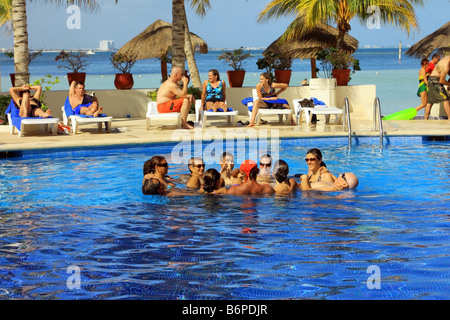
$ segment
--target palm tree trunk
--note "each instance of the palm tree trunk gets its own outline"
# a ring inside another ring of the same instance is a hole
[[[184,12],[184,21],[185,43],[185,48],[186,58],[190,72],[190,76],[194,87],[201,87],[202,85],[195,59],[195,53],[192,44],[186,14],[186,12]]]
[[[185,8],[184,4],[184,0],[172,0],[172,56],[172,67],[180,67],[184,72],[185,66],[185,53],[184,49],[185,45],[184,22]]]
[[[13,12],[12,17],[13,21],[14,37],[14,53],[15,75],[15,81],[16,86],[20,86],[29,82],[29,68],[28,70],[29,62],[28,37],[27,28],[26,0],[12,0]]]

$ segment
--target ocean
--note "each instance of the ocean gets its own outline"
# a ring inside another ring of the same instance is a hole
[[[400,61],[399,59],[398,48],[371,48],[369,49],[358,49],[355,53],[355,57],[360,60],[361,70],[351,75],[352,79],[349,85],[370,84],[375,84],[377,88],[377,95],[381,101],[382,114],[387,114],[411,107],[417,107],[420,103],[420,98],[416,95],[418,84],[418,75],[421,60],[404,55],[404,49]],[[89,64],[85,72],[87,73],[86,86],[88,90],[114,89],[114,76],[116,71],[110,64],[110,52],[97,52],[92,55],[88,55],[87,59]],[[48,74],[60,77],[60,83],[53,85],[51,90],[68,90],[68,83],[66,79],[67,69],[58,69],[59,62],[54,60],[58,52],[45,52],[31,63],[29,68],[32,82],[41,77]],[[151,89],[158,88],[161,82],[160,63],[157,59],[138,60],[132,69],[135,83],[133,89]],[[202,82],[206,80],[208,71],[213,68],[219,70],[222,77],[227,83],[226,71],[231,69],[226,63],[217,58],[223,51],[210,51],[206,54],[196,54],[196,60]],[[244,68],[247,72],[245,77],[244,86],[255,86],[259,81],[259,74],[264,71],[257,68],[256,62],[261,56],[262,50],[251,50],[252,57],[245,62]],[[304,60],[294,59],[292,67],[292,74],[290,86],[299,86],[302,80],[311,76],[309,59]],[[14,73],[14,64],[12,59],[0,53],[1,92],[8,92],[10,84],[9,73]],[[425,111],[421,110],[419,116]]]

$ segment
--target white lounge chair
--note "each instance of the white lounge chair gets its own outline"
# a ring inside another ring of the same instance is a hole
[[[321,115],[325,116],[326,123],[329,123],[330,115],[335,115],[335,123],[340,124],[342,119],[343,109],[338,108],[334,107],[322,106],[316,106],[313,108],[306,108],[301,106],[300,103],[304,99],[293,99],[293,103],[296,113],[297,120],[297,124],[299,124],[301,120],[301,114],[303,110],[305,117],[306,122],[308,125],[311,121],[311,114]]]
[[[215,111],[210,111],[202,110],[201,101],[202,100],[196,100],[195,106],[196,118],[196,122],[201,124],[201,125],[206,127],[207,117],[223,117],[223,116],[227,117],[227,124],[229,127],[231,123],[233,125],[231,126],[236,126],[237,121],[238,111],[219,111],[213,112]],[[225,103],[226,105],[226,100]]]
[[[15,106],[13,101],[11,100],[10,104],[6,111],[9,127],[10,134],[14,134],[16,127],[18,131],[19,137],[23,137],[25,130],[26,132],[25,128],[32,125],[36,127],[38,125],[45,125],[45,131],[50,133],[50,129],[53,136],[57,134],[59,118],[52,118],[54,117],[46,118],[23,118],[19,117],[19,113],[17,108]]]
[[[152,101],[148,102],[148,110],[146,116],[146,129],[148,130],[151,126],[151,120],[154,119],[171,119],[175,121],[178,128],[181,128],[181,115],[179,112],[163,113],[159,113],[157,108],[157,104],[155,101]]]
[[[72,133],[77,135],[79,125],[84,124],[89,124],[96,123],[98,126],[98,131],[101,132],[102,130],[102,123],[106,124],[105,125],[105,131],[109,133],[111,130],[111,126],[113,117],[109,116],[92,117],[74,114],[70,105],[69,98],[68,96],[66,99],[65,105],[62,106],[63,121],[65,125],[72,126]],[[72,114],[68,114],[69,111]]]
[[[259,108],[258,113],[256,116],[256,125],[260,125],[262,115],[278,115],[280,124],[283,122],[283,116],[285,116],[286,121],[286,125],[290,125],[290,117],[292,113],[292,109],[275,109]],[[259,99],[256,89],[252,89],[253,101],[253,102],[248,102],[247,107],[252,107],[256,99]],[[252,111],[248,110],[249,120],[250,122],[251,120]]]

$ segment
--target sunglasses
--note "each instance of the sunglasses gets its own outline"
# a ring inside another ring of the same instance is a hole
[[[198,169],[203,168],[205,167],[205,164],[199,164],[197,165],[192,165],[195,167],[200,168]]]
[[[317,161],[317,158],[305,158],[305,161],[308,162],[310,161],[313,162]]]
[[[157,166],[164,167],[168,167],[168,163],[165,163],[161,164],[157,164]]]
[[[271,163],[260,163],[260,166],[263,167],[270,167],[271,165]]]
[[[347,179],[346,181],[345,173],[341,174],[341,176],[348,185]]]

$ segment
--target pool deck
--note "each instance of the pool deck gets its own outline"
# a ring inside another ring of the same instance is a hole
[[[53,135],[42,132],[25,132],[24,136],[19,137],[17,131],[11,136],[8,125],[0,126],[0,152],[33,150],[34,149],[49,149],[70,148],[87,146],[92,147],[96,146],[135,145],[161,142],[180,141],[180,133],[189,132],[192,140],[202,138],[206,133],[210,134],[219,130],[225,139],[231,128],[240,129],[232,131],[236,134],[249,134],[247,126],[228,127],[223,119],[208,120],[208,127],[198,130],[177,130],[172,126],[163,126],[159,124],[146,131],[146,120],[141,118],[113,118],[111,133],[98,132],[96,124],[81,125],[77,135]],[[348,132],[344,130],[342,126],[333,123],[333,116],[330,124],[325,124],[324,116],[318,116],[320,121],[316,124],[307,124],[303,121],[297,126],[279,125],[277,117],[269,116],[264,118],[270,123],[252,128],[257,135],[264,134],[270,137],[276,134],[281,138],[318,138],[335,137],[348,138]],[[450,120],[400,120],[398,121],[383,121],[383,127],[384,135],[389,137],[400,136],[411,137],[434,136],[440,139],[445,136],[447,141],[450,136]],[[372,130],[374,122],[360,119],[352,119],[351,124],[353,136],[360,137],[379,137],[379,133]],[[239,115],[238,120],[247,121],[248,117]],[[194,120],[194,115],[190,114],[188,120]]]

